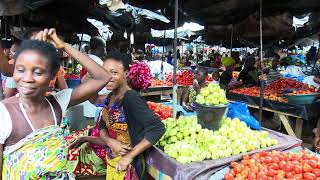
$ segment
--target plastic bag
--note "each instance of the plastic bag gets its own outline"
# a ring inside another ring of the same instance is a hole
[[[250,114],[249,110],[246,104],[241,102],[235,102],[229,104],[227,117],[233,118],[237,118],[244,122],[251,128],[256,130],[260,130],[261,128],[261,127],[258,121],[251,115]]]

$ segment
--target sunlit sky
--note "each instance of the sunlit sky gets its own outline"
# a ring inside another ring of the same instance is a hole
[[[189,23],[184,23],[184,24],[183,26],[178,28],[180,30],[188,30],[195,31],[199,31],[204,29],[204,26],[202,26],[196,23],[191,22]]]

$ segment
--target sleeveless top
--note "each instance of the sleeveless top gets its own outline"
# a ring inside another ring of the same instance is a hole
[[[4,100],[2,102],[7,109],[11,117],[12,129],[11,133],[5,142],[4,147],[13,145],[15,144],[24,138],[28,135],[33,132],[33,130],[30,125],[28,121],[25,117],[25,115],[19,103],[17,95],[12,97]],[[58,126],[61,122],[62,116],[62,110],[59,103],[56,100],[52,95],[46,97],[46,99],[54,112],[54,114],[56,118],[56,123]]]

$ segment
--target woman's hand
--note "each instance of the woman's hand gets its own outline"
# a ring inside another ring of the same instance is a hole
[[[75,140],[75,141],[70,144],[69,149],[74,149],[80,147],[83,143],[87,142],[86,141],[84,137],[79,137],[79,138]]]
[[[121,142],[115,139],[110,138],[108,144],[108,146],[112,149],[115,154],[124,156],[125,155],[132,149],[130,146],[122,144]]]
[[[133,158],[128,155],[124,156],[118,161],[118,162],[115,168],[116,168],[117,171],[126,171],[129,166],[133,160]]]
[[[57,49],[61,49],[64,48],[65,44],[64,46],[65,43],[59,38],[58,37],[56,33],[56,29],[52,28],[48,29],[47,28],[45,29],[44,30],[39,32],[34,38],[33,36],[33,39],[42,41],[46,41],[54,45]]]

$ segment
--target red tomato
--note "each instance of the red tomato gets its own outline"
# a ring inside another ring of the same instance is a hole
[[[298,165],[294,165],[293,168],[293,172],[294,170],[295,174],[299,174],[304,172],[302,171],[304,171],[302,166]]]
[[[304,164],[303,167],[304,172],[307,172],[305,173],[310,172],[312,171],[312,170],[311,166],[307,164]]]
[[[295,175],[291,172],[286,172],[285,177],[288,178],[293,178],[294,176]]]
[[[320,177],[320,169],[313,169],[312,172],[314,174],[318,177]]]
[[[250,156],[248,155],[244,155],[243,158],[245,160],[249,160],[250,158]]]
[[[259,153],[261,157],[264,157],[268,155],[268,152],[264,151],[263,151]]]
[[[268,180],[268,179],[267,175],[262,175],[258,177],[257,176],[257,180]]]
[[[285,180],[285,178],[279,175],[276,175],[275,180]]]
[[[229,173],[225,175],[224,178],[226,180],[234,180],[234,176],[231,174]]]
[[[285,172],[282,170],[278,170],[277,173],[278,176],[285,177]]]
[[[268,168],[271,169],[278,170],[279,169],[279,165],[276,163],[272,163],[268,165]]]
[[[273,163],[277,163],[278,164],[280,160],[279,159],[278,157],[273,157],[272,160]]]
[[[247,175],[248,179],[256,179],[256,174],[253,172],[249,172],[248,177]]]
[[[312,168],[317,168],[317,162],[314,160],[309,160],[308,163]]]
[[[303,175],[301,174],[295,174],[294,177],[296,180],[300,180],[303,179]]]
[[[248,165],[248,160],[243,159],[241,162],[241,164]]]
[[[266,157],[265,160],[265,164],[268,164],[272,162],[272,158],[270,157]]]
[[[259,168],[256,166],[250,168],[250,172],[254,172],[256,175],[259,171]]]
[[[269,169],[268,172],[268,176],[269,176],[273,177],[277,175],[277,171],[272,169]]]
[[[232,161],[230,165],[231,165],[232,169],[233,168],[237,165],[238,165],[238,163],[233,161]]]
[[[279,162],[279,165],[280,169],[283,169],[284,167],[287,163],[283,160]]]
[[[306,180],[316,180],[317,179],[316,175],[313,174],[309,172],[303,174],[303,178]]]
[[[230,175],[231,174],[234,176],[236,176],[237,172],[233,169],[230,171]]]
[[[291,172],[293,168],[292,164],[288,163],[282,168],[287,172]]]
[[[236,165],[234,168],[234,170],[238,173],[242,172],[242,169],[240,165]]]

